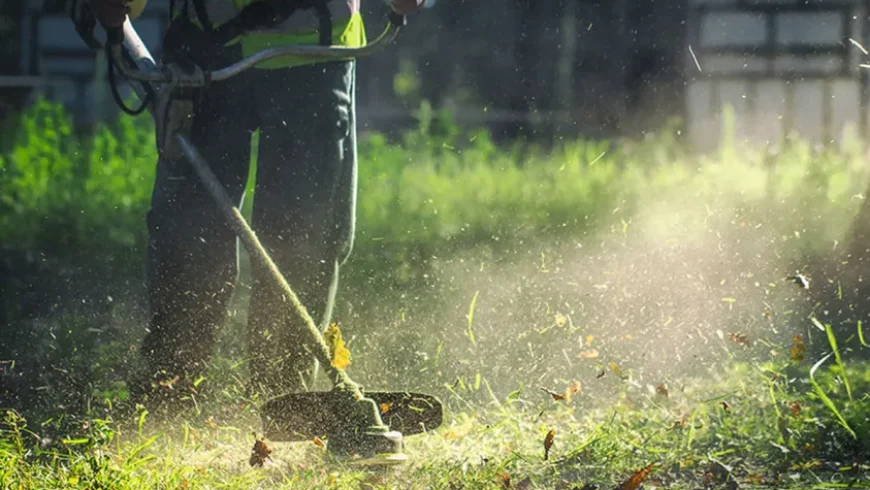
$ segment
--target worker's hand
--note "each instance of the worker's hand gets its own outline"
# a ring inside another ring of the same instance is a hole
[[[410,14],[422,9],[427,1],[425,0],[391,0],[391,8],[396,13],[403,16]]]
[[[90,0],[91,7],[97,19],[100,23],[107,31],[120,29],[123,26],[127,16],[130,13],[129,0]]]

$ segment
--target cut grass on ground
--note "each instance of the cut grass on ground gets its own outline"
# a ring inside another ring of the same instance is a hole
[[[224,416],[186,414],[173,421],[156,422],[144,414],[116,425],[97,419],[82,421],[78,432],[56,441],[42,438],[40,425],[28,425],[11,412],[6,413],[0,450],[0,486],[4,489],[56,488],[169,489],[216,488],[350,488],[476,489],[493,488],[632,488],[631,484],[622,485],[638,470],[653,465],[644,488],[867,488],[870,483],[870,445],[867,440],[870,433],[870,366],[854,362],[847,370],[855,400],[849,401],[837,364],[825,363],[810,376],[808,365],[776,364],[734,364],[717,375],[707,374],[666,386],[642,386],[627,376],[613,401],[594,400],[579,391],[568,400],[559,400],[536,387],[516,391],[503,400],[493,399],[491,405],[448,415],[443,428],[407,439],[408,464],[383,472],[369,471],[326,461],[324,449],[316,443],[273,443],[272,459],[261,468],[248,465],[258,420],[252,410],[217,411]],[[821,400],[813,382],[823,389],[839,415]],[[544,439],[551,429],[556,433],[545,460]]]

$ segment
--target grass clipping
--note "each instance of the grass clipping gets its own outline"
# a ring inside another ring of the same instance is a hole
[[[331,366],[340,370],[345,370],[351,363],[351,354],[346,346],[337,323],[333,323],[324,331],[324,337],[328,344],[331,352]]]

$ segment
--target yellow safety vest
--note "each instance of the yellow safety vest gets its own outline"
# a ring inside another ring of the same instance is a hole
[[[230,42],[230,44],[241,42],[243,56],[249,56],[256,52],[267,48],[291,44],[314,45],[319,44],[318,19],[313,10],[299,10],[285,22],[273,29],[249,32]],[[364,47],[367,42],[364,24],[359,9],[359,0],[332,0],[329,4],[332,15],[333,37],[333,45],[348,47]],[[249,4],[264,0],[206,0],[206,7],[212,24],[216,27],[230,20]],[[287,56],[260,63],[256,68],[271,69],[312,64],[317,61],[301,57],[291,57]],[[134,0],[131,10],[138,14],[143,10],[147,0]],[[189,9],[195,23],[198,23],[191,4]]]

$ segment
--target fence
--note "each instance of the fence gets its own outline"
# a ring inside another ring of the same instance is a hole
[[[25,0],[20,26],[20,50],[18,74],[0,77],[0,87],[31,87],[29,98],[46,97],[64,103],[77,117],[80,122],[89,122],[115,113],[106,85],[106,66],[104,57],[95,55],[80,38],[62,5],[55,9],[47,8],[42,0]],[[137,30],[147,45],[159,48],[161,34],[167,22],[168,2],[151,2],[136,23]]]
[[[722,107],[727,104],[733,107],[736,118],[736,137],[743,141],[772,144],[792,131],[818,144],[838,141],[850,125],[862,135],[867,135],[867,72],[858,66],[865,61],[864,54],[851,40],[863,44],[867,21],[867,5],[864,1],[844,0],[789,1],[785,0],[692,0],[689,18],[689,42],[685,65],[688,81],[685,106],[690,137],[699,148],[711,148],[718,142],[722,126]]]
[[[379,130],[403,127],[413,122],[411,106],[394,92],[394,76],[404,69],[419,79],[418,97],[457,107],[456,116],[461,122],[487,126],[497,134],[512,135],[518,128],[544,135],[579,134],[604,137],[652,130],[670,116],[684,116],[690,139],[701,149],[714,147],[720,135],[722,105],[731,104],[737,114],[738,138],[771,143],[793,129],[816,142],[837,140],[849,124],[866,135],[867,72],[859,67],[866,57],[849,39],[864,43],[868,11],[867,0],[670,0],[666,2],[599,1],[459,0],[449,5],[442,2],[412,20],[412,25],[389,52],[360,62],[360,126]],[[85,122],[117,113],[106,89],[104,60],[87,50],[63,12],[44,12],[41,0],[26,0],[21,25],[20,74],[0,77],[0,86],[31,86],[33,95],[44,95],[63,101]],[[134,24],[148,46],[159,57],[161,32],[166,24],[168,3],[153,1]],[[371,31],[377,31],[384,5],[364,3]]]

